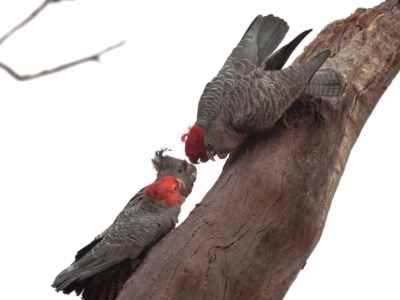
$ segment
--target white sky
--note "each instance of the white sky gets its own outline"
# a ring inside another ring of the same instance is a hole
[[[21,73],[32,73],[92,54],[125,38],[127,45],[102,57],[101,64],[89,63],[48,77],[26,82],[17,82],[0,69],[0,206],[2,299],[78,299],[73,295],[57,294],[50,286],[56,275],[73,261],[75,253],[109,225],[131,197],[141,188],[154,180],[155,174],[150,162],[155,150],[165,147],[173,148],[172,155],[183,158],[185,153],[179,136],[195,121],[198,100],[206,83],[214,77],[255,16],[274,14],[286,20],[291,28],[283,43],[287,42],[306,29],[315,28],[292,56],[293,60],[327,23],[347,16],[357,8],[375,6],[381,0],[293,1],[202,1],[195,5],[185,1],[141,1],[81,0],[50,5],[39,17],[0,46],[0,61],[8,64]],[[286,300],[305,299],[400,299],[399,276],[400,258],[399,228],[400,194],[398,189],[400,168],[398,134],[398,122],[400,80],[399,75],[382,98],[363,130],[354,148],[333,202],[321,241],[287,294]],[[0,37],[43,2],[38,0],[1,0],[0,5]],[[182,220],[211,187],[219,175],[224,162],[198,165],[198,178],[193,192],[183,207]]]

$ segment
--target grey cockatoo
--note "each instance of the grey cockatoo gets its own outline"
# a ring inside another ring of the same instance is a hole
[[[196,168],[185,161],[168,156],[162,155],[166,149],[158,150],[152,161],[157,173],[157,178],[154,183],[140,190],[129,202],[110,227],[96,237],[90,244],[79,250],[72,265],[59,274],[52,285],[57,290],[68,294],[74,291],[84,299],[89,300],[101,299],[108,300],[116,299],[123,285],[141,262],[146,251],[166,234],[173,229],[178,221],[178,216],[180,212],[180,206],[185,198],[190,194],[196,177]]]
[[[272,15],[263,17],[258,15],[249,27],[239,43],[233,50],[217,75],[212,81],[207,84],[200,99],[198,107],[197,119],[195,124],[191,126],[188,133],[183,135],[182,139],[185,143],[185,153],[192,163],[197,163],[200,158],[201,163],[208,161],[206,150],[204,146],[204,141],[205,131],[209,124],[213,119],[220,108],[222,98],[235,84],[239,80],[244,76],[255,70],[256,67],[267,60],[269,56],[276,48],[280,43],[286,34],[289,28],[285,21]]]
[[[289,28],[285,21],[272,15],[264,16],[258,16],[249,27],[239,44],[235,47],[218,74],[212,81],[207,84],[199,102],[196,122],[182,138],[185,143],[185,153],[193,164],[199,161],[206,162],[216,154],[221,158],[225,158],[232,148],[222,147],[224,151],[219,151],[219,145],[209,140],[210,145],[206,147],[205,141],[206,135],[211,135],[210,126],[222,111],[233,113],[236,108],[232,106],[228,108],[227,105],[236,103],[225,99],[231,90],[239,86],[244,87],[248,84],[249,89],[254,81],[249,82],[249,77],[259,74],[261,70],[269,71],[278,70],[282,68],[293,51],[302,40],[311,30],[307,30],[296,37],[293,41],[281,48],[271,55],[283,39]],[[341,76],[332,70],[322,70],[315,75],[320,79],[309,82],[309,88],[304,92],[313,93],[319,92],[318,96],[337,96],[340,92]],[[264,114],[267,119],[270,112],[262,111],[256,113]],[[262,106],[255,106],[253,110],[259,110]],[[248,129],[246,134],[239,136],[243,136],[254,131]],[[229,118],[223,118],[229,123]],[[264,98],[259,101],[269,100]],[[233,133],[228,131],[228,135]],[[229,127],[235,131],[235,128]]]
[[[232,151],[250,134],[264,131],[271,128],[274,124],[301,94],[332,96],[341,95],[341,75],[330,69],[321,70],[312,81],[313,76],[330,55],[330,51],[326,50],[321,52],[304,65],[293,65],[282,70],[269,71],[258,68],[251,73],[243,77],[224,97],[221,102],[221,108],[214,118],[206,128],[204,142],[210,160],[216,153],[223,157]],[[336,84],[326,85],[328,81]]]

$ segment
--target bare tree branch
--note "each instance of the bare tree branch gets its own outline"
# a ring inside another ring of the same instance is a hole
[[[31,75],[21,75],[14,71],[12,68],[5,64],[0,62],[0,68],[4,69],[8,73],[15,79],[20,81],[24,81],[33,79],[55,73],[63,70],[86,62],[93,61],[99,61],[101,55],[123,45],[126,41],[122,41],[109,47],[98,53],[66,64],[64,64],[49,70],[44,70],[38,73]],[[53,2],[60,2],[66,0],[45,0],[41,5],[24,20],[19,24],[12,29],[1,38],[0,39],[0,46],[13,34],[27,24],[37,16],[40,12],[44,10],[47,5]]]
[[[2,45],[6,39],[7,39],[18,30],[20,29],[36,17],[49,3],[54,2],[60,2],[63,0],[45,0],[43,4],[40,6],[33,12],[23,21],[12,29],[7,33],[0,39],[0,45]]]
[[[17,80],[24,81],[33,79],[55,73],[63,70],[86,62],[93,61],[99,61],[101,55],[112,50],[121,46],[126,42],[122,41],[109,47],[98,53],[69,63],[61,65],[52,69],[42,71],[38,73],[31,75],[20,75],[8,66],[0,62],[0,68],[4,69],[8,73]]]

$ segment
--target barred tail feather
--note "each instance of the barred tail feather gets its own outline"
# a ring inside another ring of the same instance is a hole
[[[343,91],[343,78],[341,74],[331,69],[324,69],[322,70],[318,70],[314,75],[305,89],[304,94],[315,96],[323,97],[333,97],[340,96]]]

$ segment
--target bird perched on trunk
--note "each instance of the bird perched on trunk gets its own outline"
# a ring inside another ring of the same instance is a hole
[[[217,154],[224,157],[233,150],[250,134],[264,131],[271,128],[274,124],[301,94],[333,96],[338,96],[341,92],[341,75],[330,69],[321,70],[315,80],[309,84],[313,76],[330,55],[330,50],[325,50],[318,54],[308,62],[302,65],[292,65],[282,70],[274,71],[265,70],[258,68],[253,72],[243,77],[224,97],[221,102],[221,107],[218,113],[207,127],[204,141],[208,156],[211,160]],[[324,85],[318,85],[319,81],[323,81]],[[326,80],[330,83],[325,86]]]
[[[285,21],[272,15],[263,17],[258,15],[249,27],[239,43],[233,50],[217,75],[212,81],[207,84],[200,99],[198,107],[197,119],[195,124],[189,128],[189,132],[183,135],[181,140],[185,142],[185,153],[192,163],[204,162],[208,161],[207,153],[204,144],[205,131],[210,123],[218,112],[220,108],[222,98],[235,84],[239,80],[244,76],[255,70],[256,67],[267,60],[268,56],[273,52],[283,39],[289,27]]]
[[[157,171],[157,178],[154,183],[140,190],[129,202],[111,226],[93,240],[90,244],[79,250],[72,265],[59,274],[52,285],[57,290],[68,294],[74,291],[84,299],[89,300],[101,299],[110,300],[116,299],[124,284],[141,262],[147,250],[166,234],[174,228],[177,222],[181,204],[190,193],[196,178],[196,167],[186,162],[186,161],[162,155],[168,149],[160,149],[152,160],[154,167]]]
[[[253,21],[240,42],[233,50],[218,74],[211,82],[207,84],[199,102],[196,122],[182,138],[185,143],[185,152],[192,163],[203,162],[213,159],[216,153],[220,158],[225,158],[232,149],[217,149],[213,141],[208,140],[210,145],[205,145],[205,137],[211,133],[209,128],[218,115],[222,114],[221,110],[230,110],[232,114],[236,107],[226,107],[227,103],[232,103],[225,99],[231,90],[239,86],[249,88],[254,81],[250,82],[248,76],[254,76],[260,74],[260,70],[281,70],[293,51],[311,30],[307,30],[296,37],[293,41],[271,54],[277,47],[284,37],[289,28],[284,20],[269,14],[265,17],[259,16]],[[332,70],[317,71],[318,80],[312,80],[309,84],[309,88],[305,92],[320,96],[337,96],[340,92],[341,79],[340,75]],[[271,112],[263,111],[255,112],[263,115],[266,119]],[[257,93],[253,93],[252,97],[258,97]],[[235,132],[235,134],[242,136],[240,132]],[[253,132],[247,128],[247,133]],[[227,136],[234,132],[227,132]],[[256,110],[261,106],[252,108]],[[262,101],[269,99],[258,99]]]

